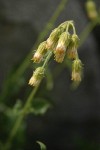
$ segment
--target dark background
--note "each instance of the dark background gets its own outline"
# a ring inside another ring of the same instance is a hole
[[[83,80],[80,85],[76,90],[71,90],[70,72],[69,69],[64,68],[61,72],[54,80],[54,88],[50,91],[46,90],[43,82],[38,93],[37,94],[49,99],[53,103],[53,108],[48,111],[44,116],[37,116],[29,115],[26,119],[27,124],[27,128],[25,131],[25,136],[26,140],[23,149],[28,150],[36,149],[38,148],[34,141],[39,140],[43,142],[47,145],[48,150],[74,150],[78,149],[82,150],[87,149],[96,150],[100,150],[100,41],[100,27],[98,24],[93,30],[78,51],[81,59],[84,65],[84,76]],[[7,74],[15,67],[20,64],[27,55],[34,44],[39,34],[42,30],[49,19],[52,15],[60,1],[61,0],[0,0],[0,59],[0,85],[1,91],[3,83],[6,78]],[[69,1],[64,10],[60,15],[55,24],[55,27],[66,20],[74,20],[77,32],[79,35],[85,28],[89,21],[84,8],[85,0],[69,0]],[[20,93],[11,99],[11,103],[14,104],[15,98],[23,99],[26,89],[30,88],[27,84],[29,78],[33,70],[32,68],[26,71],[26,87],[22,88]],[[58,64],[52,62],[50,66],[54,69],[54,66]],[[100,1],[96,0],[97,7],[98,9],[100,5]],[[17,150],[21,150],[18,147]]]

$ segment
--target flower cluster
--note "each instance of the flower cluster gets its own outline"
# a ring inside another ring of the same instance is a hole
[[[81,81],[81,76],[82,64],[79,58],[78,57],[77,49],[79,45],[79,39],[77,34],[76,33],[75,27],[73,21],[66,21],[53,30],[47,40],[41,43],[40,44],[37,49],[32,59],[34,61],[32,62],[39,63],[46,59],[48,52],[52,51],[53,55],[54,53],[54,58],[56,62],[61,63],[62,63],[65,57],[69,58],[70,59],[75,61],[73,61],[72,70],[72,80],[75,81]],[[29,83],[29,84],[33,86],[37,86],[40,82],[44,75],[45,71],[44,67],[39,67],[34,71],[33,75],[30,80]],[[72,33],[70,33],[70,30],[72,30]],[[41,70],[42,68],[42,72]]]

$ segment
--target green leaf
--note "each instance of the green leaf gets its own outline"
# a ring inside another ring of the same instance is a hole
[[[41,150],[46,150],[46,145],[43,143],[39,141],[36,142],[39,144]]]
[[[12,107],[14,108],[10,108],[6,109],[5,113],[7,117],[8,116],[11,120],[17,119],[15,118],[21,113],[22,105],[22,101],[21,100],[17,100],[14,106]]]
[[[46,113],[47,111],[51,106],[50,102],[49,102],[46,100],[42,98],[37,98],[33,100],[33,102],[32,106],[29,111],[30,114],[30,112],[35,114],[36,115],[42,115]]]

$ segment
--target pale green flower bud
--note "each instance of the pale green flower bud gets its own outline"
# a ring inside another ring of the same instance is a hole
[[[47,52],[46,45],[47,44],[45,40],[44,42],[42,42],[39,46],[32,59],[34,62],[39,63],[42,61],[43,57],[46,53]]]
[[[81,82],[82,78],[81,80],[81,76],[80,72],[74,72],[76,71],[72,72],[72,76],[71,80],[72,80],[76,82]]]
[[[67,57],[71,59],[75,59],[77,56],[77,49],[79,45],[79,39],[77,35],[75,34],[73,34],[70,40],[70,42],[67,49]]]
[[[36,51],[32,59],[35,63],[40,63],[42,61],[43,57],[43,55],[37,51]]]
[[[88,0],[86,3],[86,9],[88,17],[92,20],[96,19],[98,16],[98,11],[97,13],[95,2],[91,1],[93,0]]]
[[[77,56],[77,49],[73,48],[74,49],[68,49],[67,52],[67,57],[70,59],[75,59]]]
[[[82,63],[80,59],[77,59],[73,61],[72,68],[72,78],[70,78],[74,81],[79,82],[81,81],[82,71]]]
[[[31,86],[38,86],[44,76],[45,70],[43,67],[39,67],[33,72],[33,76],[30,78],[29,83]]]
[[[66,49],[69,43],[70,35],[69,33],[63,32],[60,36],[60,38],[59,38],[57,46],[55,50],[54,51],[55,56],[55,60],[60,63],[62,63],[63,60],[66,52]]]
[[[53,50],[54,49],[56,45],[60,35],[62,31],[60,28],[57,28],[53,30],[50,35],[48,39],[47,40],[47,49],[49,49]]]
[[[77,59],[73,61],[73,64],[72,69],[76,71],[80,71],[82,68],[82,63],[80,59]]]
[[[70,34],[67,32],[63,32],[60,36],[58,42],[58,46],[57,44],[56,50],[64,46],[65,48],[66,49],[69,44],[70,40]]]
[[[79,45],[79,36],[78,38],[77,34],[73,34],[72,37],[73,46],[77,49],[77,48]]]
[[[65,55],[65,52],[61,53],[63,54],[59,54],[55,55],[55,61],[59,63],[62,63],[64,59]]]

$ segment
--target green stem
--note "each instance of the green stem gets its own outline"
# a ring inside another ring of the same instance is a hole
[[[74,24],[72,23],[69,24],[71,25],[73,29],[73,33],[76,34],[76,30]]]
[[[10,148],[12,139],[13,139],[17,132],[24,118],[27,113],[29,108],[30,108],[31,104],[32,101],[38,89],[40,84],[34,88],[28,98],[22,110],[22,112],[16,121],[11,132],[7,141],[4,147],[3,146],[3,150],[9,150]],[[49,61],[52,55],[52,51],[51,50],[48,54],[48,55],[45,60],[42,67],[44,67],[45,68]]]
[[[10,148],[12,139],[13,139],[17,132],[24,118],[25,114],[26,114],[31,103],[35,95],[35,94],[37,91],[39,87],[39,84],[38,86],[34,88],[29,97],[26,103],[25,104],[21,114],[20,115],[16,121],[13,127],[11,132],[10,133],[9,137],[5,145],[2,150],[9,150]]]
[[[48,63],[48,62],[51,57],[53,53],[51,50],[48,55],[43,64],[43,68],[45,68]]]
[[[67,23],[66,32],[69,32],[68,29],[69,31],[69,27],[70,23],[69,22]]]
[[[20,66],[11,77],[11,78],[7,83],[7,84],[5,83],[1,97],[1,99],[2,101],[7,98],[8,95],[11,95],[9,94],[13,91],[9,89],[12,89],[10,88],[9,87],[11,83],[14,84],[15,84],[25,71],[28,67],[30,64],[30,59],[32,55],[33,50],[37,47],[37,46],[45,37],[53,27],[55,23],[55,22],[61,13],[64,9],[68,0],[61,0],[61,1],[55,11],[53,15],[48,22],[41,33],[39,34],[38,38],[29,54],[27,56],[24,60]]]

